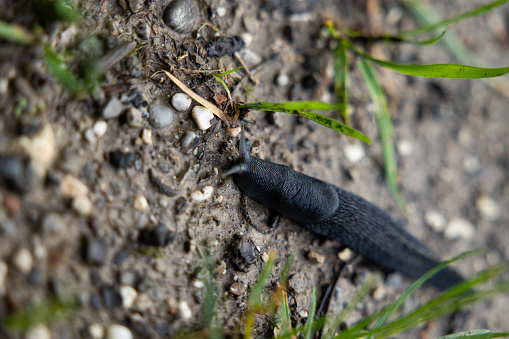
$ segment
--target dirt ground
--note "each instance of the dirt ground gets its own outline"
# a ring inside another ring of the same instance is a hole
[[[68,67],[79,75],[82,55],[94,50],[100,57],[126,42],[136,41],[136,50],[106,70],[100,87],[91,94],[74,96],[48,71],[42,44],[22,45],[0,41],[0,320],[35,304],[47,305],[53,300],[78,297],[71,317],[38,329],[50,330],[52,338],[81,338],[112,337],[111,324],[127,326],[136,338],[168,338],[185,329],[200,329],[202,292],[196,248],[207,240],[218,266],[219,320],[226,332],[236,333],[246,309],[246,298],[268,253],[275,253],[276,266],[268,282],[276,283],[286,258],[295,253],[290,286],[297,301],[292,316],[296,322],[304,322],[313,285],[317,287],[319,301],[341,267],[344,271],[335,288],[329,310],[331,314],[342,310],[370,274],[379,279],[375,291],[352,312],[347,325],[395,300],[413,281],[360,260],[343,267],[348,254],[341,244],[314,235],[285,218],[273,233],[261,234],[247,222],[241,207],[242,196],[231,177],[220,178],[237,158],[237,136],[228,135],[239,122],[227,125],[216,117],[211,128],[201,132],[191,116],[191,109],[174,113],[172,122],[162,128],[148,119],[151,106],[159,104],[171,107],[170,98],[181,90],[158,70],[168,70],[207,101],[225,90],[208,74],[241,66],[231,52],[219,58],[208,46],[220,37],[241,37],[246,45],[238,51],[256,79],[256,84],[243,69],[224,78],[235,100],[246,102],[260,101],[333,100],[333,61],[330,42],[319,32],[326,19],[368,35],[399,31],[417,26],[413,18],[398,1],[269,0],[263,1],[200,0],[195,15],[186,15],[175,29],[167,26],[162,18],[170,0],[131,0],[77,1],[83,20],[73,24],[51,20],[49,12],[30,10],[29,1],[0,1],[0,20],[43,29],[44,40],[56,51],[70,53]],[[374,141],[370,146],[314,123],[291,115],[252,112],[242,117],[255,156],[288,166],[363,196],[405,223],[407,229],[444,259],[481,246],[488,250],[458,263],[455,267],[466,277],[508,259],[509,227],[509,121],[507,88],[480,80],[452,80],[413,78],[376,67],[392,113],[400,189],[407,204],[407,216],[401,213],[386,187],[372,104],[355,64],[357,60],[350,54],[349,101],[353,126]],[[509,5],[505,5],[485,15],[449,27],[474,55],[481,67],[508,67],[509,53]],[[428,323],[401,337],[432,337],[472,329],[507,330],[508,296],[473,307],[459,322],[446,318]],[[363,46],[379,58],[405,63],[457,63],[442,45],[425,46],[380,43]],[[256,245],[254,263],[240,270],[230,248],[238,235]],[[487,1],[428,1],[441,16],[454,15]],[[421,304],[439,293],[431,286],[424,286],[405,303],[405,310]],[[273,334],[270,319],[260,315],[255,321],[256,334],[263,338]],[[39,334],[0,329],[1,338],[45,338]],[[248,205],[254,218],[266,224],[270,212],[251,201]],[[214,188],[212,196],[200,202],[191,194],[209,185]],[[186,147],[184,140],[191,131],[197,136]]]

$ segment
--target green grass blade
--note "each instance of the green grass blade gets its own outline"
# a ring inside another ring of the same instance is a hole
[[[436,339],[453,339],[458,338],[469,337],[486,334],[490,333],[490,331],[486,329],[478,329],[476,330],[475,330],[460,332],[448,335],[435,338]]]
[[[281,333],[288,333],[292,331],[291,323],[291,319],[290,312],[288,304],[288,298],[286,297],[286,293],[282,293],[281,296],[281,300],[279,308],[279,317],[281,325]]]
[[[307,321],[306,322],[304,332],[304,339],[310,339],[313,327],[314,319],[316,308],[316,291],[315,286],[313,286],[310,307]]]
[[[403,39],[403,41],[408,43],[420,45],[431,45],[436,43],[440,41],[444,36],[448,30],[449,28],[449,26],[445,26],[447,27],[436,37],[425,40],[415,40]]]
[[[480,252],[480,250],[474,250],[472,251],[466,252],[454,257],[451,259],[443,262],[427,272],[410,286],[395,302],[391,304],[387,310],[380,318],[374,326],[373,329],[376,329],[382,326],[385,321],[404,301],[413,291],[423,284],[436,274],[443,269],[448,265],[456,261],[460,260],[464,258]]]
[[[33,44],[36,40],[36,36],[30,31],[24,27],[17,24],[12,23],[8,23],[0,20],[0,38],[13,42],[21,44]]]
[[[292,252],[286,261],[284,266],[281,272],[280,281],[281,286],[285,287],[288,280],[290,270],[291,266],[292,265],[295,258],[295,254],[293,253]]]
[[[263,267],[259,276],[248,297],[248,305],[252,308],[256,308],[260,306],[262,302],[261,301],[261,297],[270,274],[274,265],[274,259],[272,255],[270,255],[268,261]]]
[[[382,150],[384,162],[385,175],[388,187],[393,197],[401,210],[404,212],[406,211],[405,202],[400,193],[396,183],[397,167],[394,148],[392,125],[391,119],[389,115],[387,104],[384,92],[379,84],[372,66],[366,59],[361,59],[357,64],[372,100],[375,106],[375,116],[380,136],[380,141],[382,145]]]
[[[45,49],[45,58],[47,66],[50,71],[61,84],[67,88],[74,94],[76,94],[82,90],[83,88],[82,84],[79,78],[72,72],[68,69],[64,62],[60,60],[56,53],[48,46]]]
[[[212,76],[217,77],[218,77],[222,76],[227,75],[236,71],[243,68],[243,66],[240,66],[233,69],[229,70],[228,70],[222,73],[212,75]]]
[[[333,105],[312,101],[305,101],[301,102],[274,103],[262,102],[256,102],[243,105],[238,105],[238,108],[255,110],[279,112],[301,116],[314,121],[324,126],[328,127],[346,135],[360,140],[369,144],[371,144],[371,140],[356,130],[337,121],[322,115],[307,111],[306,109],[319,110],[338,110],[339,105]]]
[[[455,64],[440,64],[418,65],[402,64],[381,60],[373,57],[357,49],[350,45],[349,47],[357,54],[376,63],[381,66],[406,75],[417,76],[431,78],[467,79],[477,79],[495,77],[501,76],[509,73],[509,67],[495,68],[486,68]]]
[[[334,91],[338,102],[340,106],[339,113],[346,125],[350,126],[350,120],[347,111],[348,100],[347,93],[348,63],[347,65],[345,42],[343,40],[339,40],[339,43],[333,53],[334,61]]]
[[[431,32],[440,27],[473,17],[480,15],[492,9],[505,4],[508,0],[497,0],[488,4],[474,9],[445,19],[424,25],[415,29],[410,30],[402,33],[401,35],[408,36],[412,36],[419,35],[424,33]],[[416,1],[408,1],[402,1],[407,4],[414,5],[411,3],[416,3]]]

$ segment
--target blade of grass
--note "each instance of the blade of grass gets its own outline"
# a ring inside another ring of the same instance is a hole
[[[228,70],[224,72],[217,74],[209,74],[215,77],[218,77],[227,75],[236,71],[243,68],[245,66],[240,66],[233,69],[229,70]]]
[[[347,113],[347,104],[348,106],[347,91],[348,65],[347,64],[345,43],[342,38],[333,53],[334,61],[334,91],[336,95],[337,101],[340,104],[339,113],[346,125],[350,126],[351,125],[349,117]]]
[[[281,300],[279,308],[279,317],[281,325],[281,333],[287,333],[291,331],[292,331],[291,322],[290,310],[289,310],[287,294],[286,291],[282,291],[281,294]]]
[[[436,339],[448,339],[459,338],[480,339],[498,338],[503,337],[509,337],[509,332],[504,332],[492,333],[491,334],[489,330],[481,329],[477,329],[479,330],[475,330],[463,332],[452,334],[446,336],[435,338]]]
[[[316,291],[315,286],[313,286],[311,300],[309,312],[307,321],[306,322],[304,330],[304,339],[310,339],[313,327],[314,319],[316,308]]]
[[[281,272],[280,280],[280,284],[284,287],[286,287],[286,284],[288,279],[291,266],[292,265],[295,258],[295,254],[293,253],[292,252],[286,261],[284,266]]]
[[[472,251],[466,252],[454,257],[449,260],[445,261],[438,265],[434,268],[427,272],[410,286],[395,302],[391,304],[387,310],[380,318],[374,326],[373,329],[376,329],[382,326],[385,321],[404,301],[411,293],[420,286],[443,269],[448,265],[454,262],[475,254],[477,254],[483,250],[474,250]]]
[[[301,116],[314,121],[324,126],[328,127],[346,135],[360,140],[369,144],[371,144],[371,140],[356,130],[328,117],[307,111],[304,109],[323,110],[337,110],[340,106],[327,104],[321,102],[307,101],[301,102],[274,103],[262,102],[256,102],[243,105],[238,105],[239,109],[246,109],[268,111],[279,112]]]
[[[45,49],[45,58],[47,66],[50,71],[60,83],[70,90],[73,94],[77,94],[79,92],[83,90],[83,85],[78,77],[72,72],[68,69],[66,65],[50,47],[46,45]]]
[[[36,41],[36,37],[34,33],[22,26],[17,24],[12,23],[8,23],[0,20],[0,38],[13,42],[21,44],[31,44]]]
[[[446,18],[436,22],[428,23],[420,27],[401,33],[402,36],[414,36],[433,31],[438,28],[473,17],[480,15],[492,9],[504,4],[509,0],[497,0],[488,4],[474,9],[463,13]],[[416,5],[418,3],[415,1],[408,1],[401,1],[408,6]]]
[[[357,54],[376,63],[381,66],[385,67],[402,74],[416,76],[431,78],[467,79],[477,79],[495,77],[501,76],[509,73],[509,67],[495,68],[486,68],[455,64],[440,64],[418,65],[402,64],[381,60],[373,57],[368,54],[361,51],[356,48],[350,43],[348,47]]]
[[[357,64],[367,88],[370,96],[375,106],[375,116],[380,136],[380,141],[382,145],[382,150],[384,162],[385,176],[389,189],[394,199],[402,212],[406,212],[405,202],[400,193],[396,183],[397,167],[394,149],[392,126],[391,119],[389,115],[387,104],[384,92],[379,84],[372,66],[366,59],[362,59]]]

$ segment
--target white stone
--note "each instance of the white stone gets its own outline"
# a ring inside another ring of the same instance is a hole
[[[277,76],[276,81],[276,83],[278,87],[286,87],[290,82],[290,77],[285,73],[281,73]]]
[[[351,249],[347,248],[344,249],[338,253],[338,258],[343,261],[346,262],[352,259],[354,255],[353,251]]]
[[[25,335],[25,339],[51,339],[51,333],[49,329],[46,325],[42,324],[37,324],[29,329],[26,333]]]
[[[211,127],[211,122],[210,122],[214,117],[214,116],[210,110],[202,106],[195,106],[192,111],[192,116],[195,122],[200,130],[206,130]]]
[[[244,42],[246,47],[250,45],[253,40],[253,34],[252,34],[248,32],[245,32],[240,35],[241,38]]]
[[[137,292],[133,287],[126,285],[120,287],[119,291],[122,298],[122,306],[125,308],[130,308],[133,304],[135,300],[137,297]]]
[[[60,183],[60,194],[65,197],[70,198],[87,195],[88,193],[88,187],[78,179],[71,175],[66,175]]]
[[[127,124],[132,128],[139,128],[143,126],[143,119],[142,112],[136,108],[134,107],[130,107],[127,111],[126,117],[127,119]]]
[[[94,323],[90,325],[89,324],[88,331],[92,339],[103,339],[104,337],[104,329],[102,325],[98,323]]]
[[[190,131],[188,131],[183,137],[180,142],[182,147],[185,148],[190,145],[195,138],[196,138],[196,134],[194,132]]]
[[[93,208],[91,200],[86,196],[78,196],[72,200],[72,205],[73,209],[77,212],[79,216],[89,216],[92,212],[92,208]]]
[[[214,187],[210,186],[205,186],[200,189],[191,193],[190,196],[192,200],[197,201],[203,201],[209,199],[212,195],[214,191]]]
[[[496,201],[489,197],[485,196],[481,196],[476,202],[477,210],[478,208],[479,213],[484,219],[492,221],[496,220],[500,217],[501,211],[501,209],[499,205]]]
[[[436,211],[432,210],[430,210],[425,212],[424,219],[426,225],[433,229],[436,232],[440,232],[444,230],[447,222],[446,218],[440,213]]]
[[[152,131],[148,129],[143,129],[142,132],[141,136],[141,140],[142,140],[144,144],[149,145],[153,144],[152,143]]]
[[[408,140],[404,139],[397,141],[397,149],[399,154],[404,157],[407,157],[411,155],[413,151],[413,147],[412,143]]]
[[[114,97],[107,103],[102,112],[102,115],[104,119],[112,119],[118,117],[124,108],[123,104],[121,102],[118,98]]]
[[[349,143],[351,144],[347,144],[344,148],[344,152],[347,159],[349,161],[352,163],[356,163],[363,159],[365,155],[365,151],[363,147],[360,143]]]
[[[465,171],[470,174],[474,174],[478,172],[481,168],[481,164],[479,158],[473,155],[467,155],[463,160],[462,164]]]
[[[458,239],[470,240],[474,238],[476,233],[475,227],[469,222],[463,219],[459,218],[455,218],[448,223],[446,228],[444,232],[444,235],[446,238],[451,240]]]
[[[371,294],[374,300],[382,300],[387,294],[387,292],[383,286],[384,285],[378,285],[372,290]]]
[[[202,288],[204,287],[204,283],[202,281],[198,280],[196,280],[195,282],[194,280],[193,286],[197,288]]]
[[[133,336],[130,330],[126,327],[121,325],[115,324],[113,324],[108,327],[106,331],[106,335],[105,339],[133,339]]]
[[[56,138],[53,129],[50,124],[46,124],[31,138],[24,136],[20,137],[18,143],[23,153],[28,154],[33,161],[35,166],[33,166],[35,172],[39,177],[43,177],[45,175],[45,171],[52,161],[55,153]]]
[[[191,97],[184,93],[176,93],[176,94],[172,96],[171,103],[174,108],[178,111],[184,111],[188,110],[191,105],[192,101]]]
[[[107,127],[107,122],[105,121],[100,120],[95,123],[93,127],[93,131],[96,137],[101,137],[106,133]]]
[[[227,11],[226,7],[222,6],[219,6],[216,10],[218,16],[220,17],[224,17],[226,15]]]
[[[147,199],[142,195],[140,194],[139,194],[134,197],[133,207],[137,210],[145,210],[149,207]]]
[[[5,288],[5,282],[7,275],[8,271],[8,267],[6,263],[4,261],[0,261],[0,297],[4,296],[6,291]]]
[[[84,133],[84,137],[88,143],[89,142],[90,144],[94,144],[97,142],[97,138],[93,130],[91,129],[86,129]]]
[[[261,56],[256,53],[248,48],[245,48],[239,52],[240,55],[242,59],[248,67],[252,67],[258,65],[262,60]]]
[[[173,109],[165,105],[161,105],[153,104],[148,107],[149,115],[149,121],[151,125],[155,128],[163,128],[169,126],[173,122],[174,118],[174,113]]]
[[[25,274],[28,274],[31,270],[33,266],[33,257],[29,250],[25,249],[27,248],[22,248],[16,252],[13,258],[13,263],[16,268],[20,271]]]
[[[190,320],[192,317],[192,312],[187,303],[188,302],[182,301],[179,304],[179,313],[182,319],[186,320]]]

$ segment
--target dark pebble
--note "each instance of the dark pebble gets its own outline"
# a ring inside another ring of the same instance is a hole
[[[171,168],[171,167],[168,163],[162,162],[158,164],[159,167],[162,173],[166,173],[170,172]]]
[[[103,286],[104,284],[104,282],[102,278],[101,277],[99,270],[95,269],[92,269],[90,273],[90,280],[93,286],[97,288],[99,288]]]
[[[135,158],[135,154],[131,153],[126,153],[119,151],[111,151],[109,155],[110,163],[117,168],[126,168],[130,167],[134,164]]]
[[[175,211],[177,215],[184,213],[187,206],[187,200],[183,197],[179,197],[181,198],[178,198],[175,204]]]
[[[301,81],[303,89],[313,89],[318,86],[318,82],[317,80],[313,75],[309,74],[309,75],[304,76]]]
[[[40,285],[44,284],[45,280],[45,275],[43,270],[38,267],[34,267],[30,272],[27,278],[27,282],[33,285]]]
[[[236,52],[240,51],[245,46],[244,42],[240,37],[234,36],[235,37],[223,38],[218,38],[211,43],[207,48],[207,52],[208,56],[213,57],[221,57],[225,55],[231,55]]]
[[[233,262],[240,271],[247,272],[250,265],[256,262],[258,256],[258,252],[255,245],[247,239],[242,237],[236,237],[231,246],[231,258]]]
[[[88,264],[101,265],[105,263],[108,247],[105,241],[101,239],[95,239],[90,237],[85,239],[84,252],[84,259]]]
[[[166,226],[162,224],[154,228],[146,228],[141,230],[138,240],[142,244],[150,246],[157,246],[161,247],[167,245],[175,239],[175,235],[168,230]]]
[[[173,30],[178,33],[185,34],[190,34],[195,28],[200,18],[200,8],[198,2],[194,0],[173,0],[169,5],[164,12],[163,17],[165,24],[169,26]]]
[[[117,266],[120,266],[124,261],[124,260],[128,258],[131,252],[131,248],[129,247],[124,249],[123,249],[116,253],[112,260],[112,263]]]
[[[33,176],[30,158],[22,157],[15,155],[0,155],[0,181],[8,188],[20,194],[27,193],[33,185]]]
[[[108,308],[118,307],[122,305],[122,299],[121,295],[119,291],[116,287],[112,286],[109,286],[102,289],[101,294],[104,306]]]
[[[101,298],[96,294],[95,294],[91,296],[89,301],[91,306],[96,309],[101,309],[102,307]]]

